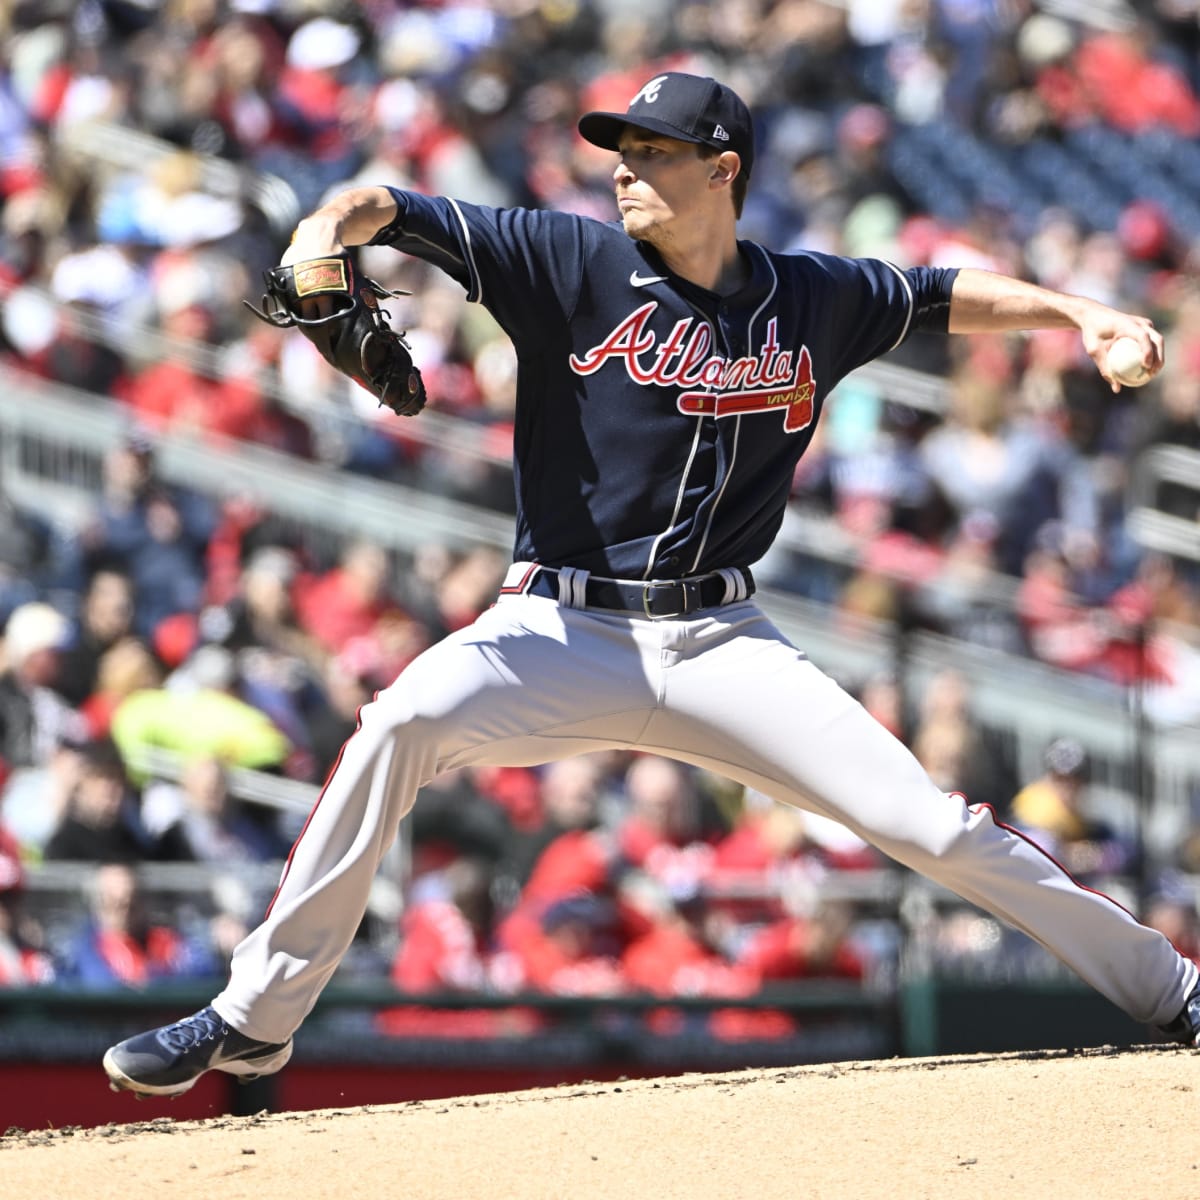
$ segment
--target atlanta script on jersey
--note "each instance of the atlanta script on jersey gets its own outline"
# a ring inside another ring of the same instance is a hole
[[[374,240],[431,262],[456,279],[493,314],[515,345],[519,363],[515,442],[517,505],[516,559],[582,568],[598,575],[625,578],[670,578],[751,564],[766,552],[782,520],[796,462],[808,446],[824,400],[846,373],[898,345],[918,323],[924,309],[944,300],[955,272],[916,268],[903,271],[882,261],[808,253],[777,254],[748,241],[739,244],[753,271],[749,282],[737,295],[722,297],[671,274],[653,249],[628,237],[620,225],[555,212],[492,208],[394,190],[399,215]]]

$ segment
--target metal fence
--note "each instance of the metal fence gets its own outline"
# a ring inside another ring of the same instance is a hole
[[[1131,474],[1129,528],[1132,536],[1148,548],[1200,562],[1200,525],[1195,516],[1179,515],[1162,510],[1162,490],[1168,486],[1190,498],[1190,506],[1194,513],[1200,513],[1200,451],[1180,446],[1158,445],[1145,450],[1135,463]]]

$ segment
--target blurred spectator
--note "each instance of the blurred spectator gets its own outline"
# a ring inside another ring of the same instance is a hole
[[[544,965],[534,971],[543,979],[553,970],[545,964],[562,964],[562,957],[553,950],[554,941],[547,938],[546,919],[553,908],[568,901],[591,900],[597,904],[569,906],[558,913],[566,924],[588,926],[592,917],[603,918],[609,939],[619,940],[621,920],[613,901],[616,888],[627,867],[612,836],[602,828],[575,828],[559,834],[542,850],[514,903],[507,880],[502,877],[498,898],[509,910],[501,915],[494,933],[497,947],[516,956],[527,968],[532,961]],[[560,941],[570,942],[570,929]]]
[[[1051,527],[1044,530],[1027,561],[1025,576],[1018,589],[1017,608],[1034,655],[1056,666],[1092,673],[1126,686],[1142,682],[1153,685],[1156,719],[1171,721],[1186,720],[1195,709],[1199,679],[1186,631],[1200,618],[1200,600],[1194,585],[1168,555],[1146,552],[1136,565],[1134,578],[1105,597],[1104,602],[1088,604],[1084,596],[1086,575],[1072,569],[1058,530]]]
[[[489,890],[491,871],[486,861],[462,856],[441,870],[422,879],[401,921],[400,945],[392,966],[391,979],[401,991],[411,994],[444,990],[461,991],[484,990],[488,984],[487,945],[491,921]]]
[[[0,798],[3,802],[3,822],[22,848],[23,854],[33,862],[42,857],[45,845],[62,820],[79,776],[80,757],[75,743],[68,742],[55,747],[46,763],[32,769],[20,769],[10,772],[0,763]]]
[[[190,857],[186,844],[175,834],[153,837],[141,821],[137,794],[131,786],[119,753],[109,740],[86,743],[72,752],[77,756],[76,779],[68,794],[64,812],[44,851],[46,860],[133,863],[150,860],[181,861]]]
[[[808,916],[790,915],[755,929],[741,944],[736,960],[738,964],[764,981],[810,978],[837,978],[859,980],[865,976],[866,966],[863,956],[850,940],[851,912],[847,905],[825,904]]]
[[[3,668],[0,672],[0,759],[10,769],[45,765],[56,745],[64,739],[83,737],[84,721],[55,690],[61,668],[61,656],[69,631],[69,622],[57,610],[42,602],[30,602],[15,609],[4,628]]]
[[[1038,659],[1065,669],[1091,671],[1099,669],[1109,643],[1111,623],[1103,612],[1088,605],[1078,596],[1075,586],[1077,578],[1065,553],[1061,538],[1049,530],[1047,535],[1039,538],[1024,562],[1024,574],[1018,589],[1016,608],[1031,650]]]
[[[546,908],[537,924],[512,949],[528,988],[558,995],[606,996],[620,994],[628,989],[621,967],[617,913],[611,902],[596,895],[580,893],[557,900]]]
[[[213,114],[220,126],[223,138],[220,150],[231,159],[251,159],[264,147],[279,139],[281,132],[273,98],[273,90],[282,61],[283,47],[277,31],[271,23],[248,15],[238,15],[224,21],[208,43],[209,65],[213,73]]]
[[[292,599],[292,587],[296,580],[299,568],[295,555],[284,546],[263,546],[250,554],[242,569],[237,593],[218,612],[211,610],[204,615],[209,628],[219,623],[219,636],[222,643],[235,651],[251,648],[265,647],[298,659],[308,667],[320,667],[326,654],[297,624]]]
[[[223,408],[211,416],[206,425],[213,434],[255,443],[304,460],[316,457],[316,440],[310,424],[285,402],[278,376],[280,356],[283,344],[283,331],[250,317],[242,339],[230,344],[223,353],[218,384],[224,399]]]
[[[871,676],[861,685],[856,694],[866,711],[898,739],[906,742],[908,733],[904,699],[899,681],[892,671],[881,671]]]
[[[330,657],[321,676],[319,694],[314,703],[305,713],[307,743],[313,758],[314,779],[322,782],[328,777],[345,743],[357,728],[358,710],[371,699],[376,686],[373,673],[375,658],[369,652],[365,660],[354,653],[354,640],[341,654]]]
[[[503,810],[478,791],[468,770],[460,768],[443,772],[420,789],[415,807],[409,819],[414,861],[414,875],[429,869],[435,869],[457,857],[465,855],[495,864],[501,856],[509,835],[509,822]]]
[[[630,987],[663,996],[680,995],[745,996],[757,990],[761,979],[753,968],[728,962],[709,942],[705,933],[704,904],[695,900],[677,904],[662,886],[649,878],[632,875],[624,879],[620,892],[621,899],[643,919],[644,927],[623,951],[621,962],[622,970]]]
[[[199,606],[204,582],[202,566],[203,550],[215,526],[213,503],[197,495],[164,487],[155,475],[153,446],[139,433],[110,450],[104,460],[104,486],[95,520],[83,535],[90,565],[115,566],[129,574],[135,589],[135,633],[148,637],[162,619],[182,611],[193,611]]]
[[[159,981],[215,977],[218,963],[208,946],[200,939],[149,918],[134,869],[122,863],[107,863],[98,868],[88,887],[89,916],[64,946],[61,979],[66,984],[90,988],[125,986],[139,988]]]
[[[910,613],[914,623],[960,640],[1006,653],[1020,655],[1026,653],[1026,645],[1009,596],[998,583],[1000,568],[996,555],[997,524],[989,514],[977,513],[967,517],[949,538],[936,575],[920,584],[912,593]]]
[[[0,826],[0,988],[14,988],[53,982],[55,975],[53,961],[42,947],[43,939],[40,926],[23,913],[24,873],[17,841]]]
[[[136,618],[138,631],[143,634],[151,632],[164,620],[178,613],[197,611],[203,594],[204,578],[200,557],[184,526],[183,514],[173,498],[163,492],[148,498],[145,509],[146,540],[129,556],[129,568],[137,596]]]
[[[1080,743],[1071,738],[1058,738],[1045,751],[1043,774],[1018,792],[1012,801],[1011,818],[1015,826],[1034,840],[1073,875],[1084,879],[1125,873],[1135,868],[1137,859],[1136,848],[1103,821],[1089,814],[1087,800],[1089,764],[1086,752]]]
[[[299,25],[289,39],[272,106],[287,143],[264,146],[258,159],[266,169],[290,178],[304,212],[314,207],[328,188],[351,177],[362,161],[360,122],[366,119],[366,94],[355,83],[369,67],[369,59],[357,57],[362,38],[354,26],[320,15]]]
[[[523,985],[519,966],[511,955],[494,953],[491,944],[490,865],[480,860],[464,856],[419,880],[402,919],[399,945],[391,969],[391,978],[398,990],[410,996],[448,992],[509,992]],[[492,1037],[519,1032],[528,1033],[537,1025],[533,1014],[501,1010],[441,1009],[425,1006],[403,1005],[383,1010],[376,1015],[376,1027],[389,1036]]]
[[[1147,925],[1163,934],[1182,955],[1200,964],[1200,914],[1198,914],[1194,889],[1181,877],[1170,871],[1160,879],[1142,909],[1140,919]]]
[[[471,769],[472,780],[477,790],[495,804],[505,813],[514,832],[531,832],[540,822],[542,818],[540,788],[536,769],[531,767],[476,766]]]
[[[207,644],[198,648],[183,666],[174,686],[147,689],[131,694],[117,706],[112,715],[111,734],[126,761],[132,764],[142,750],[160,749],[188,757],[211,753],[230,765],[262,770],[282,768],[292,748],[288,738],[267,715],[235,696],[236,666],[228,650]],[[146,777],[143,767],[131,765],[131,773],[136,780]]]
[[[539,914],[551,903],[566,896],[581,892],[597,894],[608,891],[624,871],[626,864],[612,835],[603,829],[576,828],[561,834],[546,846],[535,862],[521,894],[522,906]]]
[[[132,416],[147,429],[157,432],[222,435],[239,439],[252,429],[259,402],[258,393],[249,380],[238,378],[213,379],[209,370],[176,357],[166,357],[138,371],[123,390]],[[215,339],[215,314],[209,305],[187,294],[170,297],[170,307],[161,314],[162,333],[179,343],[206,345]]]
[[[97,338],[94,331],[94,324],[100,312],[99,306],[84,297],[61,305],[57,310],[51,338],[38,357],[43,371],[49,379],[67,386],[93,393],[120,395],[126,386],[128,367],[125,359],[118,351]]]
[[[711,864],[713,852],[702,818],[701,799],[686,767],[672,760],[653,755],[644,755],[635,759],[626,773],[625,784],[629,810],[616,833],[622,857],[631,865],[639,868],[661,883],[676,898],[695,894]]]
[[[240,696],[270,716],[295,745],[307,745],[309,730],[308,713],[320,701],[317,689],[329,652],[298,624],[292,600],[292,588],[299,569],[293,552],[278,546],[265,546],[253,552],[241,572],[238,590],[225,604],[204,609],[198,621],[206,636],[236,654]]]
[[[207,541],[206,560],[207,582],[206,600],[213,606],[227,605],[239,594],[244,569],[259,550],[278,549],[292,556],[292,565],[298,568],[306,552],[284,516],[271,510],[261,497],[240,491],[224,498],[220,504],[215,525]]]
[[[920,449],[929,474],[955,508],[960,521],[981,513],[996,524],[996,560],[1004,571],[1018,575],[1036,533],[1048,520],[1059,519],[1074,542],[1094,541],[1098,535],[1098,515],[1095,492],[1085,463],[1055,430],[1008,413],[1008,364],[997,365],[990,371],[978,360],[960,369],[954,378],[949,419],[943,427],[929,434]]]
[[[439,581],[437,592],[437,603],[440,628],[452,632],[473,623],[492,602],[503,580],[508,561],[493,548],[481,546],[467,552],[448,568]]]
[[[97,508],[96,519],[85,535],[92,555],[98,558],[103,556],[127,565],[133,554],[147,539],[145,504],[157,486],[154,471],[153,448],[144,435],[134,434],[105,453],[103,464],[102,489]]]
[[[353,637],[374,637],[383,621],[391,616],[402,621],[405,617],[390,593],[388,553],[376,543],[358,540],[345,548],[336,567],[296,588],[294,598],[299,625],[327,651],[337,653]]]
[[[711,884],[719,886],[739,879],[758,880],[764,889],[773,890],[779,868],[808,864],[820,869],[847,870],[871,869],[883,861],[875,850],[845,827],[824,817],[777,802],[759,792],[747,791],[732,830],[714,846],[711,867],[706,877]]]
[[[1159,126],[1169,127],[1190,138],[1200,134],[1200,103],[1184,77],[1168,63],[1153,56],[1148,27],[1139,22],[1120,32],[1095,33],[1082,39],[1072,57],[1063,64],[1046,68],[1039,79],[1039,91],[1055,122],[1065,127],[1076,126],[1097,118],[1120,129],[1136,130]]]
[[[632,874],[621,883],[620,895],[627,924],[633,917],[633,931],[620,962],[629,988],[665,997],[677,996],[747,997],[760,989],[762,978],[754,965],[732,961],[720,949],[729,922],[697,898],[676,903],[661,886],[644,876]],[[704,1034],[724,1040],[781,1037],[794,1032],[794,1022],[786,1014],[768,1009],[718,1009],[706,1014],[686,1015],[669,1009],[661,1009],[647,1015],[647,1026],[659,1035],[684,1032],[689,1026]]]
[[[515,829],[510,833],[504,855],[503,872],[519,888],[527,882],[537,862],[548,846],[564,833],[594,829],[600,823],[599,804],[602,767],[601,757],[594,755],[582,755],[547,764],[540,773],[541,820],[534,828]]]
[[[211,756],[201,756],[184,764],[178,785],[157,782],[148,786],[143,795],[142,817],[148,829],[160,838],[168,838],[196,861],[217,864],[259,863],[285,859],[289,844],[274,827],[273,814],[269,809],[258,817],[230,794],[227,771],[221,761]]]
[[[74,707],[80,707],[96,688],[101,659],[106,652],[131,632],[134,616],[134,595],[132,583],[128,575],[118,569],[100,568],[92,574],[83,597],[81,611],[68,642],[61,653],[58,690]]]
[[[219,962],[219,972],[227,974],[231,958],[237,946],[247,936],[252,923],[269,904],[274,890],[256,889],[248,885],[236,870],[231,873],[214,874],[211,887],[213,914],[208,923],[208,940]]]
[[[930,679],[922,696],[912,743],[914,755],[940,789],[965,795],[971,804],[985,804],[1002,810],[1013,794],[1017,782],[1011,766],[1005,762],[993,739],[975,718],[970,706],[970,690],[966,679],[960,672],[945,670]]]
[[[159,688],[164,680],[160,662],[142,640],[132,637],[123,637],[105,650],[98,661],[93,689],[82,703],[80,710],[87,722],[89,737],[96,739],[110,735],[112,715],[124,700],[138,691]]]

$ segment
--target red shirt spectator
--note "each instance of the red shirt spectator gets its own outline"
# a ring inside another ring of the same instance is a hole
[[[106,987],[117,983],[139,988],[154,980],[216,976],[216,959],[210,948],[169,927],[150,923],[144,919],[136,876],[127,865],[111,863],[97,869],[92,890],[92,917],[73,939],[68,949],[69,963],[63,978],[81,986]]]
[[[877,867],[880,862],[878,853],[843,827],[800,810],[756,796],[754,804],[748,805],[736,827],[714,847],[708,882],[730,881],[740,877],[765,879],[770,872],[784,864],[812,863],[816,869],[856,870]]]
[[[578,829],[559,835],[540,855],[522,893],[523,901],[544,904],[574,893],[602,891],[608,884],[615,849],[610,839],[599,831]]]
[[[477,932],[460,908],[448,899],[428,901],[411,907],[402,919],[402,941],[391,971],[392,980],[402,991],[410,993],[434,991],[441,989],[479,989],[485,984],[486,968]]]
[[[486,898],[491,875],[477,860],[457,859],[429,886],[446,890],[413,903],[402,920],[400,945],[390,975],[399,990],[408,994],[482,990],[489,986],[506,993],[521,985],[520,969],[505,954],[490,955],[482,937],[487,920]],[[524,1010],[442,1009],[427,1006],[401,1005],[379,1012],[376,1022],[381,1031],[393,1037],[494,1037],[515,1032],[528,1033],[539,1025],[538,1014]]]
[[[836,922],[810,921],[795,917],[789,917],[763,927],[750,936],[738,956],[739,965],[765,979],[795,979],[821,977],[861,979],[864,973],[864,964],[857,950],[841,936],[841,930]]]
[[[362,541],[348,547],[339,565],[313,581],[298,581],[294,598],[299,623],[329,651],[338,652],[351,638],[371,636],[387,615],[402,612],[387,592],[387,558],[383,549],[376,544]]]
[[[673,894],[693,893],[711,865],[712,847],[699,834],[698,801],[685,768],[671,760],[648,754],[634,760],[626,774],[626,789],[631,807],[630,813],[618,831],[619,848],[624,859],[664,883]]]
[[[682,917],[676,916],[658,924],[627,948],[622,957],[622,967],[629,984],[659,995],[747,996],[756,991],[761,981],[753,968],[744,964],[730,964],[707,948],[695,935]]]
[[[496,934],[499,944],[520,958],[530,979],[547,980],[564,961],[545,936],[543,920],[555,904],[582,897],[594,900],[608,889],[616,850],[608,837],[598,831],[579,829],[560,835],[540,855],[522,892],[520,903],[502,922]]]
[[[546,909],[537,925],[528,925],[512,950],[521,963],[526,984],[534,989],[560,995],[580,995],[601,996],[621,994],[628,989],[611,938],[616,916],[610,904],[593,895],[577,895],[560,900]]]

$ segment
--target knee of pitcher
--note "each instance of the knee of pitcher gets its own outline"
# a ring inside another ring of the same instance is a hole
[[[912,830],[898,831],[899,835],[887,848],[889,853],[906,866],[920,873],[935,877],[952,870],[958,862],[972,856],[972,822],[924,821]]]

